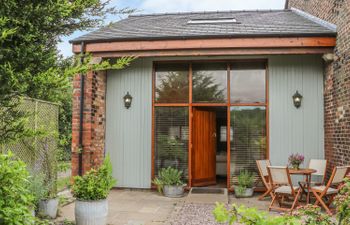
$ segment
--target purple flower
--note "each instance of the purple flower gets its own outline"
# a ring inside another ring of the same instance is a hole
[[[304,155],[297,153],[295,154],[293,154],[289,156],[288,161],[290,165],[299,165],[304,162],[304,157],[305,159]]]

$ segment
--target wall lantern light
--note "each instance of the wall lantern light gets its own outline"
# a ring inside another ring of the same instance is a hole
[[[132,101],[132,97],[129,93],[128,91],[127,94],[123,97],[124,101],[124,105],[126,109],[129,109],[131,105]]]
[[[301,102],[303,97],[298,91],[296,91],[292,98],[293,98],[293,102],[295,107],[298,108],[301,106]]]

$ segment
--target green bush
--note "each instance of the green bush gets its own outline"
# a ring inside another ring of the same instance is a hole
[[[34,219],[31,214],[31,207],[33,207],[33,197],[29,189],[29,174],[27,170],[24,162],[20,160],[15,160],[12,153],[8,151],[8,154],[0,154],[0,224],[12,225],[13,224],[34,224]]]
[[[106,199],[109,193],[116,181],[112,176],[112,167],[109,156],[106,157],[102,165],[97,169],[92,169],[82,176],[74,176],[74,182],[72,188],[73,196],[79,200],[90,201]]]
[[[337,208],[338,214],[337,212],[337,216],[339,223],[337,224],[342,225],[346,225],[350,224],[350,180],[349,178],[345,178],[345,182],[341,189],[339,193],[336,197],[335,200],[335,204]]]
[[[182,178],[182,171],[180,171],[174,168],[169,167],[167,168],[163,168],[159,171],[158,176],[158,177],[153,180],[152,183],[156,185],[159,192],[161,193],[165,185],[183,185]]]
[[[252,173],[247,170],[242,170],[237,178],[238,180],[238,188],[237,186],[236,190],[238,193],[239,194],[243,194],[245,192],[246,188],[252,188],[254,184],[254,177],[253,173]]]

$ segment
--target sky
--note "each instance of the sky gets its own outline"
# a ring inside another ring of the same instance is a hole
[[[245,10],[268,9],[284,9],[285,0],[112,0],[110,4],[119,8],[123,8],[127,7],[132,8],[137,10],[137,14],[159,13],[170,12],[206,11],[229,10]],[[65,36],[61,37],[62,42],[57,45],[60,52],[63,56],[67,57],[72,55],[72,50],[71,46],[68,41],[91,31],[77,31],[69,36]],[[120,20],[122,18],[119,16],[110,16],[106,19],[105,24],[106,24]]]

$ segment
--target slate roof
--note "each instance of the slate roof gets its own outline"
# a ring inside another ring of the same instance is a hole
[[[157,14],[132,15],[127,18],[72,40],[70,41],[73,43],[84,41],[89,42],[99,42],[116,40],[145,40],[168,39],[186,39],[216,37],[232,37],[277,36],[336,36],[335,30],[330,27],[294,10],[258,10],[256,11],[235,11],[201,12],[179,13]],[[237,23],[217,23],[197,24],[187,23],[191,20],[206,19],[219,19],[221,18],[232,18],[236,19]]]

